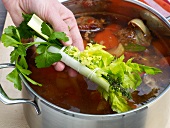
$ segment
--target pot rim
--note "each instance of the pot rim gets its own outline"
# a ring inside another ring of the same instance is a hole
[[[57,111],[69,116],[80,118],[85,118],[90,120],[96,120],[100,119],[105,120],[113,118],[120,118],[134,114],[136,114],[140,111],[142,111],[148,108],[148,106],[155,102],[166,93],[170,90],[170,84],[155,98],[149,102],[144,105],[141,106],[137,108],[126,112],[114,114],[106,114],[102,115],[88,114],[80,113],[68,110],[55,105],[52,103],[51,103],[39,95],[32,89],[23,76],[21,76],[21,78],[24,84],[29,91],[35,96],[39,98],[42,103],[43,101],[43,103]],[[161,14],[157,11],[151,7],[137,0],[124,0],[125,2],[129,2],[137,5],[144,8],[145,9],[152,13],[158,17],[170,28],[170,24],[168,20]],[[58,0],[61,2],[65,2],[68,0]]]
[[[170,27],[170,22],[167,20],[170,20],[170,14],[168,17],[164,17],[162,14],[152,7],[138,0],[123,0],[126,2],[132,3],[144,8],[145,9],[152,13],[159,18],[160,18],[160,20],[164,22],[168,27],[169,29]]]

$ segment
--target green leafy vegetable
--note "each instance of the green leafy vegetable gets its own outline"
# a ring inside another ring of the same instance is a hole
[[[133,43],[129,43],[125,45],[124,44],[125,51],[136,52],[140,52],[146,50],[146,47],[142,46],[138,44]]]
[[[77,71],[81,74],[85,76],[92,81],[98,84],[98,90],[101,94],[105,100],[109,101],[110,104],[113,111],[119,112],[125,112],[131,109],[126,101],[131,98],[130,90],[135,90],[141,84],[142,80],[139,74],[144,72],[153,75],[161,72],[159,69],[135,63],[132,63],[133,59],[130,59],[126,62],[124,62],[124,56],[117,58],[104,50],[103,51],[104,46],[97,44],[89,44],[84,51],[79,51],[77,47],[71,46],[63,47],[61,41],[64,42],[68,41],[68,38],[65,33],[61,32],[55,32],[50,26],[35,15],[23,15],[25,20],[20,26],[19,29],[13,26],[9,26],[5,31],[1,38],[2,41],[6,47],[10,46],[14,47],[14,51],[11,52],[11,63],[15,62],[16,67],[7,77],[7,79],[14,83],[15,87],[20,90],[22,89],[21,82],[19,75],[21,74],[30,82],[36,85],[42,86],[38,83],[29,78],[28,76],[32,72],[28,70],[28,66],[25,57],[27,48],[33,45],[38,45],[36,48],[37,55],[35,59],[36,67],[41,68],[48,67],[55,62],[60,61],[64,62],[64,63]],[[45,41],[41,41],[26,43],[22,43],[21,38],[35,37],[36,35]],[[21,33],[24,28],[27,32],[24,37]]]
[[[1,39],[3,42],[5,47],[12,46],[14,47],[18,47],[19,44],[21,44],[21,42],[19,42],[12,38],[11,36],[3,34],[1,38]]]
[[[18,89],[19,90],[21,90],[22,89],[21,80],[19,76],[19,73],[16,68],[9,74],[8,74],[6,78],[13,83],[14,83],[14,87]]]
[[[51,66],[51,64],[53,64],[55,62],[60,61],[62,56],[58,53],[54,53],[48,52],[46,49],[44,52],[37,56],[35,60],[36,64],[36,65],[38,68],[42,68]]]
[[[29,78],[28,80],[27,76],[32,73],[30,72],[32,71],[28,70],[28,66],[25,58],[26,56],[26,52],[27,44],[23,44],[21,41],[20,35],[18,30],[17,28],[13,26],[9,26],[9,27],[5,29],[5,33],[1,35],[1,40],[6,48],[7,47],[11,46],[15,48],[14,49],[11,53],[10,55],[10,59],[11,63],[16,63],[15,66],[16,66],[14,70],[9,74],[7,75],[7,79],[15,84],[13,86],[19,90],[23,89],[22,88],[21,83],[21,79],[19,75],[21,74],[30,82],[36,85],[42,86],[42,85],[34,81]],[[29,44],[28,44],[28,45],[32,46]]]
[[[41,26],[43,27],[41,29],[42,33],[43,33],[48,36],[49,36],[54,32],[52,28],[51,30],[51,26],[50,28],[44,21]]]
[[[32,17],[32,15],[24,14],[22,14],[22,15],[24,19],[24,20],[19,26],[18,28],[17,26],[17,29],[20,35],[21,39],[25,38],[24,39],[32,38],[35,34],[36,36],[36,32],[31,29],[27,24],[30,20]]]

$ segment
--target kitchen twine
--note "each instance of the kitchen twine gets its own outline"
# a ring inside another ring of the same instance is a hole
[[[91,79],[93,76],[95,72],[96,74],[96,70],[97,71],[101,68],[96,68],[90,72],[87,77],[87,79]],[[62,47],[60,51],[59,52],[59,53],[64,52],[64,49],[68,46],[63,46],[65,47]],[[80,72],[80,66],[78,66],[77,71],[78,72]],[[67,60],[68,56],[65,57],[65,61],[67,64],[67,62],[68,58]],[[69,50],[71,50],[73,47],[74,46],[70,46]]]
[[[92,70],[90,74],[89,72],[89,76],[88,74],[87,79],[91,79],[96,71],[97,71],[101,68],[95,68],[93,71]]]

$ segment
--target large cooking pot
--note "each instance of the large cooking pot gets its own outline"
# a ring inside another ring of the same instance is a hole
[[[31,128],[165,128],[168,120],[168,116],[167,114],[170,110],[170,104],[169,100],[170,94],[170,85],[158,96],[150,102],[136,109],[123,113],[118,114],[100,115],[95,115],[78,113],[67,110],[59,107],[47,101],[37,94],[29,85],[25,79],[21,76],[23,83],[23,87],[22,92],[22,96],[32,100],[22,99],[10,99],[3,90],[0,86],[0,99],[3,103],[8,104],[18,104],[23,103],[24,114],[28,123]],[[139,17],[143,19],[147,22],[148,27],[154,32],[158,33],[162,36],[170,36],[170,25],[167,18],[163,17],[162,15],[152,8],[138,1],[132,0],[123,0],[125,1],[117,0],[87,0],[86,2],[92,3],[88,6],[82,6],[82,2],[85,0],[66,0],[62,3],[74,12],[74,14],[86,12],[102,12],[102,11],[106,12],[115,13],[127,16],[133,18]],[[9,64],[1,64],[0,67],[1,68],[13,67],[15,65]],[[170,44],[168,41],[167,44]]]

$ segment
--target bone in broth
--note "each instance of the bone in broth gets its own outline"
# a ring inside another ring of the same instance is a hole
[[[80,14],[76,16],[78,25],[83,38],[85,47],[89,43],[98,43],[106,46],[105,50],[118,57],[124,54],[126,60],[133,57],[134,59],[133,61],[144,65],[156,67],[162,70],[162,73],[155,75],[151,75],[141,74],[142,79],[142,83],[137,90],[132,92],[132,99],[128,103],[132,108],[136,108],[152,100],[157,96],[167,87],[170,82],[170,66],[169,68],[170,58],[169,48],[166,43],[170,41],[168,37],[163,39],[161,38],[157,38],[156,34],[149,30],[147,34],[143,34],[140,27],[134,27],[135,21],[131,21],[132,19],[123,16],[111,14]],[[27,60],[29,64],[29,68],[32,72],[30,77],[44,86],[41,87],[30,84],[34,91],[48,101],[60,107],[73,111],[82,113],[95,114],[110,114],[114,113],[110,107],[109,103],[102,98],[100,94],[96,89],[97,85],[93,83],[86,78],[79,74],[77,77],[71,78],[67,73],[67,68],[62,72],[57,72],[52,66],[48,68],[39,69],[35,67],[34,59],[35,55],[34,48],[28,49],[28,53]]]

